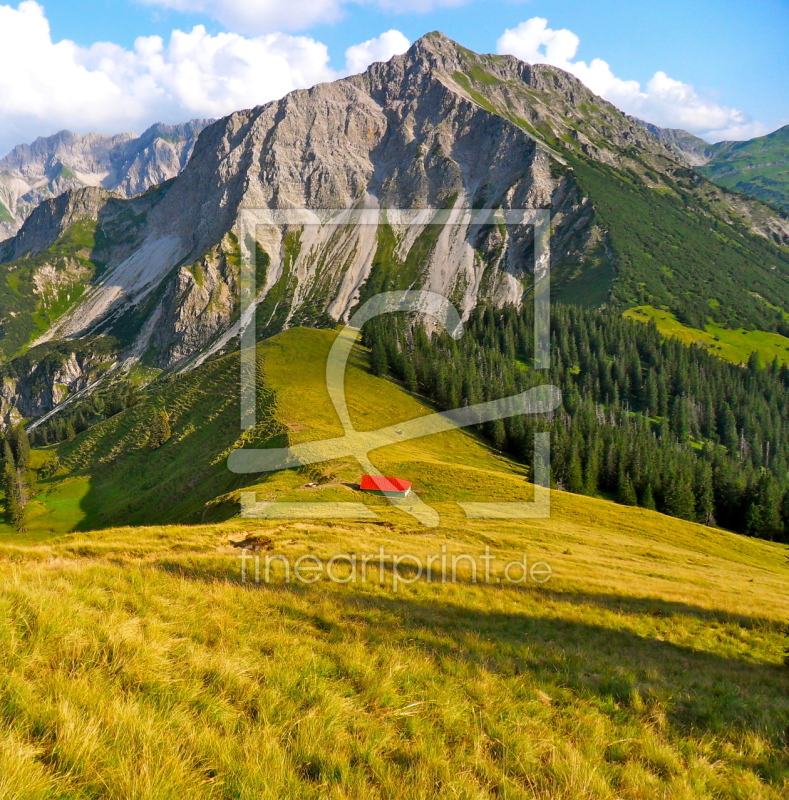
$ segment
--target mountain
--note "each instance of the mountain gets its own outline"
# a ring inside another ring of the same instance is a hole
[[[755,198],[789,213],[789,124],[767,135],[744,141],[726,141],[710,144],[682,129],[666,129],[631,117],[674,153],[679,160],[693,167],[717,184]]]
[[[631,120],[643,127],[662,143],[681,161],[692,167],[698,167],[707,163],[715,151],[715,146],[683,129],[675,129],[663,128],[634,117],[628,116]]]
[[[187,162],[199,133],[211,120],[194,120],[180,125],[154,124],[140,136],[128,133],[113,136],[93,133],[80,135],[65,130],[51,136],[38,138],[31,144],[18,145],[0,161],[0,240],[13,235],[36,206],[46,199],[58,196],[66,191],[86,186],[102,187],[122,196],[128,197],[142,192],[177,175]]]
[[[15,237],[0,245],[0,378],[1,448],[0,593],[3,667],[0,796],[19,798],[428,798],[785,798],[789,771],[785,653],[789,587],[786,545],[755,538],[789,541],[789,360],[786,220],[769,207],[710,183],[652,135],[558,70],[472,53],[434,33],[388,64],[218,121],[201,132],[189,163],[178,176],[129,199],[86,186],[41,202]],[[409,313],[373,319],[350,354],[342,390],[356,431],[389,430],[394,438],[369,454],[381,473],[407,479],[441,519],[430,530],[386,499],[359,491],[364,466],[347,452],[328,462],[257,474],[230,472],[250,448],[280,448],[344,435],[327,383],[327,361],[343,320],[371,293],[410,286],[441,290],[464,312],[464,336],[440,335]],[[471,226],[461,210],[467,205],[553,208],[550,368],[534,369],[534,233],[527,227]],[[529,414],[411,439],[421,420],[548,383],[560,388],[565,401],[550,414]],[[244,249],[257,254],[256,425],[240,429],[239,261]],[[744,342],[769,330],[779,358],[732,363],[634,320],[648,309],[687,329],[709,322]],[[313,209],[383,208],[380,224],[270,226],[240,239],[239,219],[251,209],[305,207]],[[532,456],[550,433],[550,514],[540,519],[502,517],[500,504],[533,500]],[[392,208],[431,207],[417,227],[406,227]],[[330,519],[287,519],[302,502]],[[459,224],[435,228],[425,224],[437,208]]]
[[[722,325],[784,331],[789,295],[789,222],[765,206],[719,188],[683,165],[660,141],[562,70],[502,56],[477,55],[435,32],[417,41],[406,54],[372,66],[363,74],[298,92],[254,109],[237,112],[203,129],[188,164],[177,177],[131,199],[120,199],[95,186],[71,192],[38,205],[15,237],[0,245],[2,291],[0,357],[7,361],[24,355],[31,369],[58,344],[65,359],[70,343],[101,340],[100,355],[127,370],[137,363],[156,370],[185,369],[229,344],[240,328],[237,301],[240,246],[234,231],[243,209],[439,208],[455,216],[457,225],[404,227],[393,220],[374,226],[270,229],[259,243],[258,335],[265,336],[296,325],[329,325],[345,318],[362,299],[384,288],[426,287],[452,298],[466,316],[480,302],[519,304],[533,280],[533,229],[470,226],[458,209],[469,207],[551,207],[554,299],[595,307],[663,306],[700,328],[709,314]],[[24,376],[9,365],[0,408],[3,417],[26,416]],[[72,393],[91,380],[84,374],[67,386]]]
[[[789,213],[789,124],[767,135],[742,142],[723,142],[715,145],[710,158],[699,170],[711,180],[718,184],[757,198]]]

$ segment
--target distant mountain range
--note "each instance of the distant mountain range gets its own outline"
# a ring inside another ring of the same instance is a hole
[[[666,129],[635,119],[664,144],[679,158],[694,167],[717,184],[756,198],[783,210],[789,212],[789,124],[769,134],[746,141],[727,141],[710,144],[682,129]]]
[[[0,240],[13,235],[36,206],[46,199],[55,197],[68,190],[86,187],[101,187],[125,197],[138,194],[177,175],[187,162],[199,133],[212,120],[194,120],[180,125],[154,124],[140,136],[130,133],[107,135],[92,133],[81,135],[66,131],[37,139],[31,144],[18,145],[0,161]]]

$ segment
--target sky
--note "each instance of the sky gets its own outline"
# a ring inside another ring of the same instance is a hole
[[[419,36],[437,29],[477,52],[509,53],[530,62],[549,63],[567,70],[624,111],[665,127],[682,127],[710,141],[752,138],[789,123],[789,0],[652,0],[248,0],[25,0],[4,5],[0,0],[0,155],[16,145],[66,128],[78,132],[138,132],[158,121],[173,123],[200,117],[216,117],[275,99],[290,91],[351,74],[403,51]]]

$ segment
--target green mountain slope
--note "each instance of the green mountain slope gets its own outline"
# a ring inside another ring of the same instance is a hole
[[[565,176],[571,186],[591,201],[597,233],[588,238],[583,248],[563,242],[554,257],[554,296],[559,300],[592,307],[613,303],[619,309],[639,305],[664,306],[692,326],[703,328],[708,316],[720,325],[789,333],[783,313],[789,310],[789,247],[773,212],[757,203],[740,201],[690,168],[679,167],[675,158],[654,139],[634,143],[633,130],[641,127],[584,89],[570,103],[561,89],[562,72],[554,81],[528,87],[496,78],[494,57],[464,52],[465,70],[454,78],[471,100],[527,132],[561,159],[550,165],[553,177]],[[532,109],[536,122],[531,122],[513,111],[516,107]],[[770,307],[748,292],[760,294],[780,309]]]
[[[62,314],[75,305],[100,268],[92,258],[95,246],[96,222],[87,219],[75,222],[47,249],[35,255],[4,264],[0,273],[0,320],[2,324],[2,335],[0,339],[0,363],[6,361],[25,349],[37,335],[44,333]]]
[[[567,73],[546,65],[526,65],[513,57],[476,54],[435,32],[383,66],[222,120],[204,131],[188,167],[175,179],[128,201],[87,189],[41,204],[17,236],[0,248],[0,360],[18,355],[47,328],[55,340],[102,334],[117,341],[119,362],[129,356],[157,369],[179,368],[208,349],[220,349],[238,316],[238,249],[233,238],[248,202],[277,209],[286,195],[309,207],[376,202],[382,208],[533,205],[552,208],[554,298],[587,307],[613,306],[616,312],[646,305],[674,313],[682,323],[702,331],[708,322],[728,328],[789,334],[789,221],[763,204],[718,187],[678,161],[660,141]],[[363,225],[324,226],[315,240],[297,226],[261,244],[258,275],[260,337],[276,334],[287,325],[332,326],[372,293],[387,287],[436,287],[465,308],[490,301],[518,304],[530,289],[534,250],[526,231],[460,226],[455,244],[441,238],[437,226],[428,226],[412,241],[396,223],[382,225],[375,241]],[[0,399],[0,417],[5,423],[36,417],[52,408],[23,401],[30,393],[24,376],[12,366],[2,374],[15,382]],[[306,123],[319,108],[331,108],[320,136]],[[72,395],[91,381],[86,373],[70,376],[67,386]],[[314,179],[292,165],[314,162],[323,179]],[[282,170],[284,186],[274,191],[268,174]],[[264,147],[271,164],[263,170],[258,156]],[[344,138],[343,159],[336,158],[337,137]],[[370,131],[370,137],[347,134],[358,129]]]
[[[393,444],[371,454],[381,471],[413,480],[416,492],[442,516],[437,529],[426,529],[383,499],[358,492],[360,469],[349,457],[315,468],[240,479],[223,465],[230,448],[311,441],[342,434],[325,387],[325,360],[336,332],[293,328],[259,345],[259,428],[239,436],[238,356],[220,357],[184,375],[154,381],[132,405],[63,444],[33,451],[40,493],[27,512],[23,531],[0,532],[0,638],[5,644],[5,681],[0,690],[0,795],[30,798],[112,796],[222,798],[340,797],[421,798],[450,794],[487,798],[543,796],[571,800],[580,796],[648,800],[656,796],[782,799],[789,784],[784,738],[789,715],[783,659],[789,598],[785,547],[595,498],[553,490],[549,519],[467,519],[458,501],[532,499],[525,471],[467,430]],[[366,431],[433,412],[423,400],[370,372],[367,353],[359,347],[350,359],[344,387],[355,428]],[[365,502],[378,518],[359,522],[233,519],[242,487],[262,501]],[[323,571],[315,583],[297,583],[286,567],[304,557]],[[239,542],[259,548],[261,584],[255,584],[255,553],[249,554],[243,584]],[[550,565],[548,583],[521,578],[524,555],[528,567]],[[342,553],[374,559],[355,580]],[[140,525],[151,519],[205,521],[203,525]],[[433,558],[433,581],[414,572]],[[154,420],[168,414],[169,437]]]
[[[724,142],[714,146],[712,156],[708,163],[698,168],[700,172],[718,184],[757,198],[789,212],[789,126],[785,126],[767,135],[742,142]]]
[[[740,327],[789,334],[784,311],[789,310],[789,254],[749,231],[744,225],[722,216],[719,200],[705,191],[705,182],[695,179],[692,172],[661,176],[658,184],[650,187],[638,173],[576,158],[570,162],[583,191],[593,202],[597,218],[610,237],[616,271],[610,298],[617,307],[626,308],[639,305],[665,307],[691,326],[703,329],[708,318],[727,328]],[[556,299],[571,299],[564,296],[560,282]],[[771,298],[769,305],[760,297]]]
[[[155,382],[133,404],[118,412],[109,398],[102,401],[102,409],[113,415],[75,436],[86,418],[90,424],[96,401],[91,396],[46,424],[45,431],[33,432],[34,442],[51,436],[73,438],[39,452],[40,473],[39,494],[29,503],[22,526],[30,532],[44,534],[74,529],[95,529],[111,524],[145,524],[200,520],[207,504],[221,494],[237,489],[244,482],[227,470],[225,462],[230,449],[242,442],[263,442],[275,436],[280,428],[270,413],[271,391],[260,385],[260,425],[241,439],[238,393],[239,356],[233,355],[209,362],[193,372]],[[168,418],[169,436],[151,439],[164,413]]]
[[[234,447],[269,445],[332,437],[342,433],[325,389],[325,360],[335,332],[293,328],[259,345],[259,426],[242,435],[238,397],[239,363],[237,353],[214,360],[190,372],[154,382],[135,404],[75,436],[72,441],[36,451],[40,493],[28,506],[22,527],[31,535],[42,536],[74,529],[92,529],[121,524],[148,524],[222,518],[238,513],[238,488],[258,485],[260,492],[290,499],[361,499],[359,493],[349,487],[359,482],[361,469],[354,460],[328,465],[325,470],[288,471],[270,476],[238,476],[227,471],[226,457]],[[463,430],[385,448],[373,457],[381,470],[406,475],[424,492],[425,500],[464,499],[530,498],[532,489],[524,480],[524,469],[492,451],[481,439]],[[350,363],[346,380],[349,406],[359,429],[389,425],[428,413],[429,408],[394,383],[371,375],[365,353],[358,351]],[[160,412],[166,412],[171,436],[160,447],[151,447],[151,431]],[[77,405],[65,414],[67,420],[88,413]],[[44,426],[52,432],[63,422],[55,418]],[[316,478],[321,484],[320,490],[302,488]],[[300,364],[298,380],[294,381],[293,363]],[[43,431],[33,432],[34,442],[43,438]],[[83,409],[93,402],[86,398]]]

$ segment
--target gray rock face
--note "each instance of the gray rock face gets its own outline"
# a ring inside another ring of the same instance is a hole
[[[708,163],[716,151],[716,145],[711,145],[704,140],[682,129],[674,129],[662,128],[634,117],[628,117],[633,121],[644,128],[669,149],[677,158],[681,162],[693,167],[703,166]]]
[[[0,243],[0,261],[5,262],[14,260],[26,255],[36,255],[49,247],[76,222],[83,219],[98,220],[99,213],[111,196],[107,191],[100,188],[91,187],[66,192],[51,200],[44,201],[27,220],[15,237]]]
[[[177,175],[187,162],[199,133],[211,120],[194,120],[180,125],[155,124],[139,136],[127,133],[112,136],[95,133],[80,135],[65,131],[16,147],[0,161],[0,240],[12,236],[36,206],[47,199],[56,197],[66,191],[86,187],[100,187],[126,197],[138,194]]]
[[[14,424],[23,418],[30,419],[43,415],[78,392],[85,389],[102,375],[113,360],[110,355],[90,352],[90,348],[79,347],[73,352],[68,352],[68,348],[62,348],[62,352],[47,353],[25,359],[4,370],[0,384],[0,425],[6,426]]]
[[[431,227],[429,213],[413,225],[402,224],[390,213],[377,225],[268,225],[255,231],[258,260],[256,304],[260,333],[272,333],[292,325],[343,321],[370,292],[396,288],[424,288],[444,294],[466,315],[480,302],[519,303],[528,291],[535,265],[533,229],[528,225],[500,229],[470,224],[465,208],[552,208],[552,258],[554,265],[581,264],[592,251],[610,253],[608,238],[575,179],[567,154],[627,169],[650,185],[650,175],[679,173],[686,169],[672,149],[560,69],[525,64],[510,56],[477,56],[439,34],[428,34],[403,55],[371,66],[366,73],[290,94],[280,100],[231,115],[204,128],[186,165],[175,179],[130,200],[116,198],[97,188],[80,190],[38,208],[15,238],[0,248],[0,262],[38,252],[78,215],[96,220],[103,270],[77,303],[34,343],[73,341],[92,334],[110,334],[122,342],[125,364],[142,358],[163,368],[185,369],[228,344],[249,321],[239,317],[238,288],[241,248],[252,244],[237,240],[239,219],[254,210],[443,209],[453,224]],[[722,212],[783,244],[789,244],[789,222],[740,197],[730,203],[721,193]],[[125,191],[135,191],[148,162],[139,155],[124,163]],[[386,251],[389,270],[376,257]],[[155,135],[147,153],[158,147]]]
[[[81,305],[50,334],[74,336],[96,329],[124,303],[140,305],[160,279],[172,280],[155,311],[159,323],[143,328],[136,352],[154,350],[164,367],[201,352],[234,315],[235,276],[229,267],[216,273],[224,288],[196,286],[186,266],[205,258],[215,261],[244,209],[465,208],[487,204],[508,208],[553,206],[558,226],[554,240],[563,253],[582,252],[603,236],[592,228],[590,210],[567,176],[552,177],[552,165],[563,162],[538,133],[536,125],[548,125],[560,135],[573,135],[592,156],[613,163],[618,149],[638,145],[652,158],[667,160],[668,152],[648,134],[563,72],[547,67],[530,67],[514,58],[475,57],[439,34],[422,39],[405,55],[371,67],[365,74],[291,94],[281,100],[222,119],[202,132],[189,164],[147,218],[143,247],[115,268]],[[344,319],[357,301],[371,273],[377,244],[376,229],[359,226],[350,230],[300,230],[297,254],[289,260],[284,229],[261,231],[261,246],[271,260],[260,292],[261,314],[271,314],[270,329],[321,318]],[[529,281],[531,228],[511,232],[509,246],[497,248],[459,216],[456,226],[441,236],[419,266],[413,283],[453,296],[466,314],[482,299],[518,303]],[[427,225],[391,230],[402,262]],[[193,313],[212,291],[221,312],[215,323]],[[574,126],[584,102],[594,106],[598,115],[581,135]],[[482,71],[488,100],[482,100],[464,73]]]

